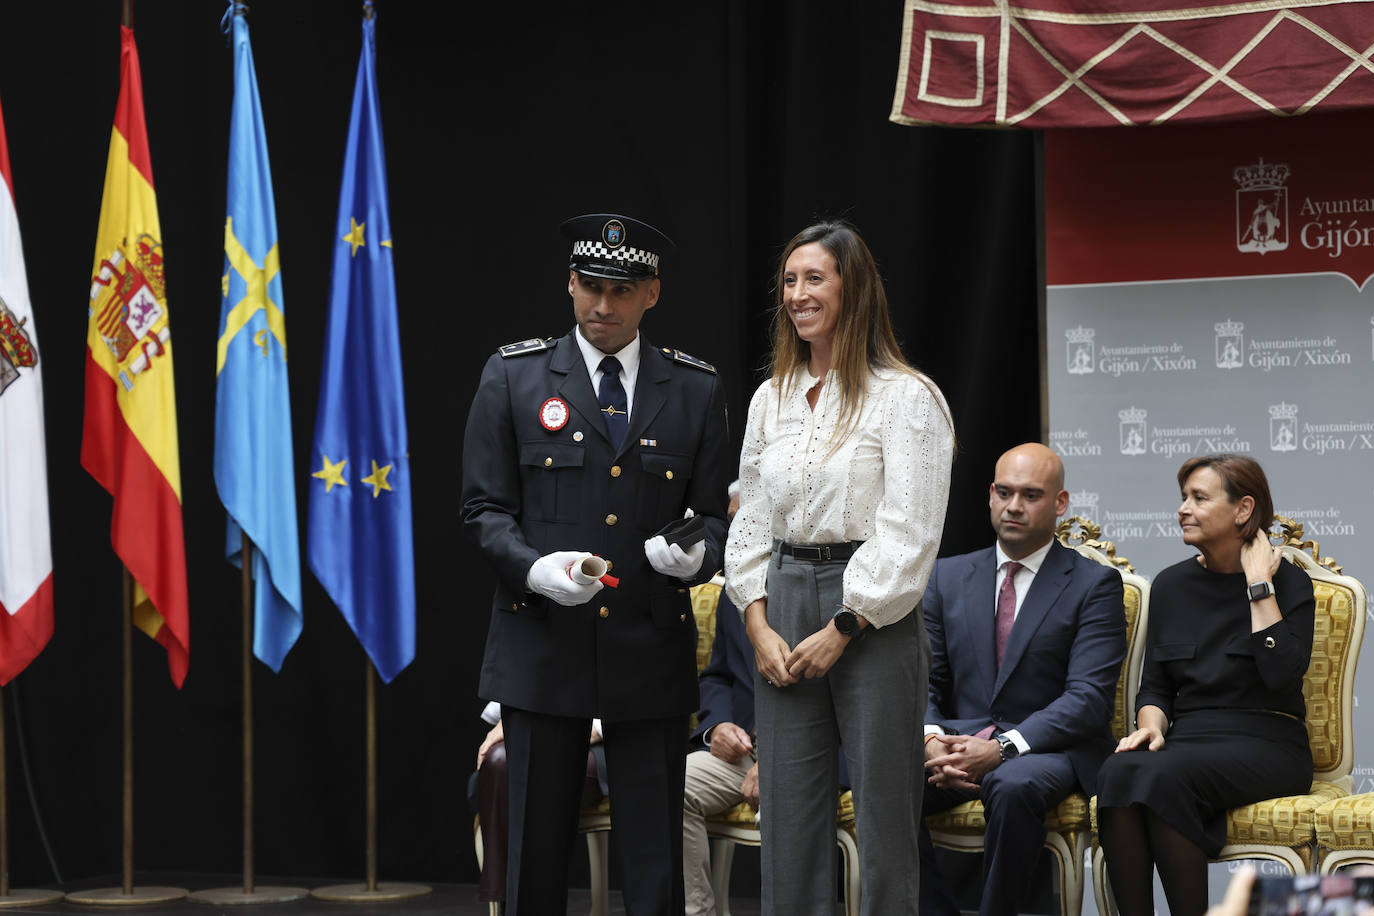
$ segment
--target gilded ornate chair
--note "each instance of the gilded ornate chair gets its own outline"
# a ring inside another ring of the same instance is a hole
[[[610,800],[604,797],[596,803],[580,811],[578,830],[586,836],[588,851],[591,900],[590,916],[605,916],[608,912],[608,834],[611,829]],[[698,634],[696,661],[698,675],[709,662],[715,635],[715,614],[722,586],[714,580],[689,589]],[[474,844],[479,871],[483,860],[482,843],[478,820],[474,818]],[[490,916],[499,916],[501,906],[493,902],[490,906]],[[693,716],[692,729],[697,724]]]
[[[1317,811],[1325,811],[1329,824],[1357,824],[1348,815],[1358,808],[1343,801],[1352,789],[1354,675],[1364,631],[1368,598],[1360,581],[1342,574],[1334,560],[1320,556],[1317,541],[1303,541],[1303,525],[1287,518],[1275,516],[1284,557],[1312,577],[1316,606],[1313,651],[1303,687],[1307,710],[1306,722],[1314,763],[1314,778],[1310,794],[1269,799],[1227,812],[1227,841],[1216,861],[1262,859],[1284,863],[1296,876],[1316,872],[1318,865]],[[1095,845],[1093,864],[1095,894],[1100,913],[1116,914],[1101,852]],[[1368,846],[1368,821],[1366,813],[1364,841]],[[1355,843],[1355,829],[1343,834]],[[1374,853],[1366,853],[1365,861],[1374,861]],[[1332,833],[1331,842],[1345,842]],[[1342,864],[1338,857],[1332,867]]]
[[[1116,555],[1116,547],[1109,541],[1102,541],[1102,528],[1076,514],[1059,522],[1057,535],[1061,544],[1078,550],[1080,554],[1119,571],[1123,585],[1127,649],[1117,681],[1116,701],[1112,708],[1112,735],[1122,738],[1128,731],[1135,714],[1135,694],[1140,682],[1140,665],[1145,654],[1145,627],[1149,616],[1150,586],[1125,559]],[[1048,813],[1044,822],[1047,833],[1044,843],[1057,860],[1059,876],[1059,907],[1063,916],[1075,916],[1083,911],[1084,863],[1092,833],[1087,796],[1076,791]],[[982,852],[982,836],[987,829],[981,801],[973,801],[925,818],[935,845],[974,854]]]
[[[1127,630],[1127,650],[1118,680],[1111,724],[1112,734],[1119,739],[1127,733],[1133,720],[1135,698],[1144,651],[1144,636],[1148,615],[1149,585],[1124,558],[1116,556],[1113,543],[1101,540],[1100,526],[1079,516],[1072,516],[1060,521],[1057,531],[1058,541],[1092,560],[1117,569],[1123,578],[1124,608]],[[1047,836],[1044,845],[1054,854],[1058,865],[1061,912],[1064,916],[1077,916],[1081,911],[1085,883],[1084,864],[1091,835],[1089,799],[1081,793],[1074,793],[1049,812],[1046,819]],[[925,819],[933,842],[940,847],[968,852],[982,852],[986,823],[981,801],[974,800]]]

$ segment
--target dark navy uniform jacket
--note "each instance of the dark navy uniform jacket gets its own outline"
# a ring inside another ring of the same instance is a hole
[[[479,696],[522,709],[561,716],[636,719],[689,715],[698,705],[695,659],[696,629],[687,587],[707,581],[720,568],[726,532],[726,489],[733,471],[722,388],[712,367],[676,350],[654,348],[641,333],[640,362],[628,431],[618,452],[614,452],[574,332],[561,339],[506,346],[487,361],[466,425],[463,460],[462,519],[466,531],[494,567],[498,578],[479,686]],[[527,572],[538,557],[557,550],[585,550],[609,560],[620,587],[601,589],[588,604],[568,608],[525,590]],[[686,582],[655,573],[644,555],[643,542],[690,508],[706,521],[705,559],[695,579]],[[541,423],[541,406],[556,396],[568,405],[568,422],[551,431]]]

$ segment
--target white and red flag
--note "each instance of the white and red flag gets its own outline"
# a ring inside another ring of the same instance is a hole
[[[0,684],[7,684],[37,656],[53,634],[53,592],[43,412],[42,369],[38,340],[27,284],[2,110],[0,114]]]

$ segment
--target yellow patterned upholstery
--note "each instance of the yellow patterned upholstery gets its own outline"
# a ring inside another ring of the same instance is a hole
[[[1316,605],[1313,648],[1303,687],[1306,704],[1306,723],[1314,765],[1314,779],[1311,794],[1270,799],[1228,811],[1226,843],[1216,860],[1264,859],[1283,863],[1297,875],[1328,868],[1329,855],[1317,860],[1324,850],[1350,849],[1350,846],[1327,845],[1321,832],[1322,810],[1341,811],[1352,787],[1354,674],[1365,625],[1367,596],[1360,581],[1340,574],[1340,567],[1329,558],[1321,558],[1316,541],[1303,541],[1303,525],[1276,516],[1284,557],[1312,577]],[[1099,912],[1115,914],[1116,909],[1108,894],[1101,854],[1094,841],[1094,880]],[[1331,860],[1330,868],[1353,861],[1349,856],[1346,862]],[[1363,861],[1374,861],[1374,850]]]
[[[709,663],[713,646],[715,631],[715,615],[722,587],[713,581],[690,588],[690,594],[692,607],[698,631],[696,658],[698,675],[702,672]]]
[[[1361,793],[1340,798],[1327,802],[1316,809],[1314,819],[1320,862],[1320,872],[1329,875],[1344,865],[1374,865],[1374,793]]]
[[[1123,579],[1123,608],[1127,630],[1127,652],[1121,664],[1111,722],[1112,732],[1118,739],[1126,734],[1134,718],[1134,707],[1144,646],[1143,634],[1148,615],[1148,583],[1122,558],[1116,557],[1114,545],[1100,540],[1100,528],[1089,520],[1074,516],[1059,522],[1057,536],[1061,543],[1100,563],[1117,568]],[[1093,829],[1089,814],[1089,799],[1081,793],[1073,793],[1047,814],[1045,846],[1053,852],[1059,864],[1061,913],[1067,916],[1080,913],[1085,881],[1083,861]],[[982,802],[974,800],[925,818],[933,843],[946,848],[973,852],[982,851],[986,824]]]

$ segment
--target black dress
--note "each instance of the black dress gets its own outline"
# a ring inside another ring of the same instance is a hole
[[[1146,655],[1136,709],[1152,704],[1163,710],[1170,723],[1163,749],[1154,753],[1142,748],[1108,757],[1098,775],[1099,808],[1143,804],[1214,858],[1225,844],[1226,810],[1268,798],[1308,793],[1314,769],[1306,731],[1302,680],[1311,655],[1315,605],[1310,577],[1289,562],[1281,562],[1273,580],[1282,620],[1253,634],[1245,573],[1214,573],[1193,558],[1161,571],[1151,588]]]

